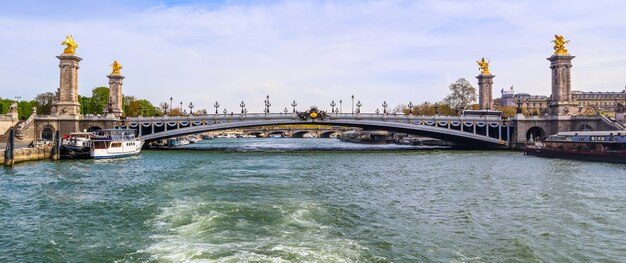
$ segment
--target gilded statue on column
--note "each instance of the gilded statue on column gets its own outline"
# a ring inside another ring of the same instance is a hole
[[[484,56],[480,61],[476,61],[479,66],[479,70],[481,70],[481,74],[485,75],[489,75],[490,74],[489,69],[489,65],[490,61],[485,60]]]
[[[564,45],[570,42],[569,40],[565,40],[563,36],[561,35],[556,35],[555,33],[555,40],[551,41],[552,42],[555,44],[554,47],[555,53],[553,54],[561,55],[568,54],[568,50],[566,49]]]
[[[111,74],[120,74],[120,70],[122,69],[122,65],[116,60],[114,60],[113,64],[110,66],[112,66],[112,70]]]
[[[66,54],[75,54],[75,50],[78,46],[78,44],[76,44],[71,34],[70,36],[66,36],[66,39],[60,44],[62,45],[66,45],[67,47],[65,48],[63,53]]]

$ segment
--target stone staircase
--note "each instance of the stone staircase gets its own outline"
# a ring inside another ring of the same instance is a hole
[[[21,123],[25,122],[23,121],[19,121],[19,122],[6,131],[4,134],[0,135],[0,143],[5,143],[7,142],[9,137],[9,133],[11,129],[17,129]]]
[[[34,125],[31,124],[34,122],[34,114],[29,119],[25,120],[21,120],[10,128],[15,130],[15,138],[16,142],[24,142],[28,143],[34,140]],[[4,143],[8,141],[9,135],[9,128],[4,134],[0,135],[0,143]]]

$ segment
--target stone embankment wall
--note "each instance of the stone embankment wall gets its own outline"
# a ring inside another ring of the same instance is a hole
[[[52,147],[38,147],[36,148],[22,148],[14,150],[14,163],[19,163],[23,162],[40,160],[49,159]],[[0,150],[0,160],[4,161],[4,156],[5,150]]]

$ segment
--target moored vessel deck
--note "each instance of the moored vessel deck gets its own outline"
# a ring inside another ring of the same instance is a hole
[[[626,132],[622,131],[580,131],[576,132],[560,132],[554,135],[549,136],[546,140],[533,143],[535,144],[527,145],[524,149],[524,154],[544,157],[573,159],[590,161],[626,163]]]
[[[106,130],[101,130],[97,131],[90,154],[91,157],[97,159],[122,157],[135,155],[139,154],[143,145],[143,140],[137,139],[135,136],[135,130],[129,129],[108,129]]]

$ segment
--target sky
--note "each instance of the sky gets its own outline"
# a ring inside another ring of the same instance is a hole
[[[493,98],[500,98],[500,90],[514,86],[514,91],[549,96],[551,83],[548,57],[552,55],[554,34],[562,35],[571,42],[566,46],[574,58],[572,72],[572,89],[586,91],[623,91],[626,83],[626,1],[497,1],[422,1],[418,0],[396,1],[189,1],[117,0],[84,1],[72,0],[44,1],[0,1],[0,55],[4,61],[0,66],[0,97],[31,99],[39,93],[57,90],[59,83],[58,55],[64,50],[61,44],[66,35],[72,35],[79,46],[76,52],[81,58],[79,73],[79,94],[89,96],[94,87],[107,85],[113,59],[123,64],[124,94],[146,99],[157,105],[173,98],[175,105],[194,103],[196,110],[204,108],[210,111],[217,100],[223,108],[237,112],[241,101],[245,102],[249,112],[262,112],[264,99],[269,94],[273,112],[289,107],[294,99],[301,109],[311,106],[330,109],[329,102],[343,100],[342,111],[350,112],[352,95],[363,104],[363,111],[373,111],[385,101],[390,105],[439,101],[449,93],[448,85],[463,77],[477,88],[478,60],[483,57],[490,59],[490,71],[494,76]]]

